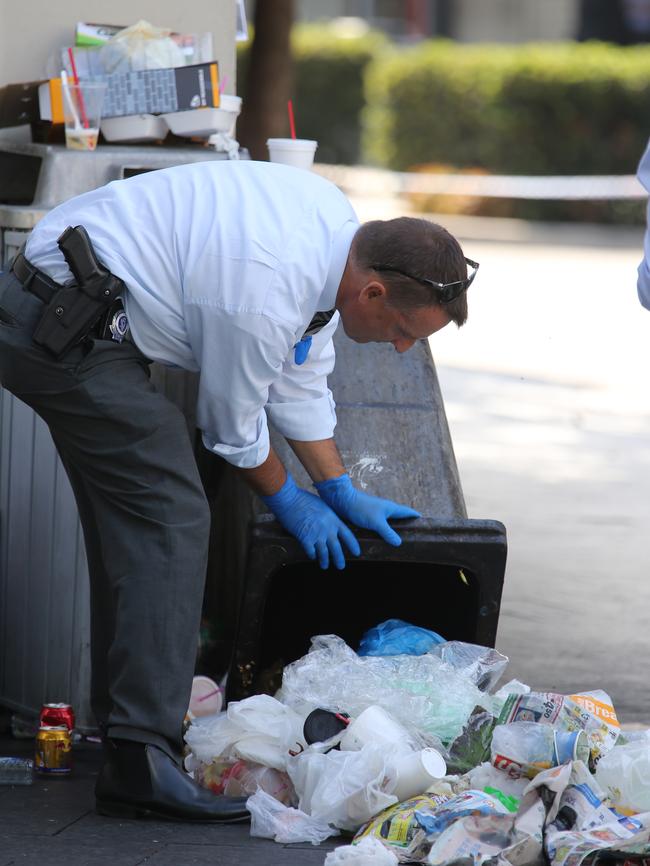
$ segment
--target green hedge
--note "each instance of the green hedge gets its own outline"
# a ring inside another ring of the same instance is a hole
[[[418,164],[439,162],[462,167],[479,167],[495,173],[524,174],[599,174],[634,173],[650,132],[650,47],[623,48],[595,43],[528,44],[519,46],[467,45],[435,40],[411,49],[386,52],[374,62],[367,72],[363,148],[366,161],[401,171]]]
[[[317,158],[318,162],[354,164],[360,161],[361,115],[365,104],[364,87],[364,72],[370,62],[387,44],[385,37],[375,32],[353,37],[344,37],[334,28],[325,24],[315,25],[296,25],[292,31],[292,48],[294,60],[294,104],[297,132],[300,137],[318,140]],[[238,46],[238,93],[245,93],[245,77],[249,42]]]

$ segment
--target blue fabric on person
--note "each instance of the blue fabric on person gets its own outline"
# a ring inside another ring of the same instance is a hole
[[[424,628],[413,625],[399,619],[390,619],[368,630],[361,639],[358,652],[359,656],[382,656],[406,654],[411,655],[422,655],[428,652],[432,647],[447,642],[444,638],[435,632]]]

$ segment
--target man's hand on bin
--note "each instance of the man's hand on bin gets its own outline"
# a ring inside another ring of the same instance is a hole
[[[291,475],[287,472],[287,478],[281,489],[273,495],[261,497],[286,530],[297,538],[310,559],[318,559],[321,568],[326,569],[331,562],[337,569],[345,568],[345,558],[343,544],[354,557],[360,555],[360,546],[352,531],[342,522],[334,511],[319,497],[298,487]]]
[[[420,513],[411,508],[389,500],[365,494],[354,487],[348,474],[338,477],[315,483],[315,486],[321,498],[342,518],[357,526],[375,531],[384,541],[394,546],[402,545],[401,538],[388,524],[388,518],[419,518]]]

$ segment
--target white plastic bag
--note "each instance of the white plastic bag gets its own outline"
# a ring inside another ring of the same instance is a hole
[[[268,695],[256,695],[247,699],[229,704],[227,711],[216,716],[194,720],[187,731],[185,739],[194,757],[207,765],[218,757],[234,757],[279,770],[285,770],[289,750],[299,750],[305,745],[302,730],[304,720],[290,708]]]
[[[342,829],[354,830],[384,809],[398,801],[390,792],[396,784],[390,768],[391,751],[368,743],[361,751],[349,752],[334,750],[324,753],[313,747],[288,762],[288,772],[299,797],[299,807],[307,813]]]
[[[326,856],[324,866],[396,866],[399,862],[395,854],[386,848],[383,844],[373,837],[365,837],[357,843],[345,846],[340,846]]]
[[[624,745],[616,746],[600,759],[596,769],[596,780],[615,804],[637,812],[650,812],[650,740],[641,739]]]
[[[327,822],[311,817],[300,810],[285,806],[263,791],[259,790],[247,800],[247,808],[251,815],[251,836],[272,839],[279,843],[284,844],[307,842],[317,845],[329,837],[339,835],[338,830],[329,826]]]
[[[112,37],[100,48],[103,64],[107,74],[154,69],[185,66],[185,57],[181,49],[171,37],[169,29],[157,27],[144,20],[139,20],[134,24],[120,31]]]

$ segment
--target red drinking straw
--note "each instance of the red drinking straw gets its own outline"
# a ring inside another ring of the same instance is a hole
[[[294,119],[294,115],[292,101],[290,98],[287,105],[291,135],[291,139],[296,139],[295,123]]]
[[[86,114],[84,101],[81,89],[78,90],[79,99],[79,105],[82,121],[84,128],[89,128],[89,122]],[[68,54],[70,61],[73,78],[73,83],[78,86],[79,82],[74,55],[72,47],[68,47]]]

